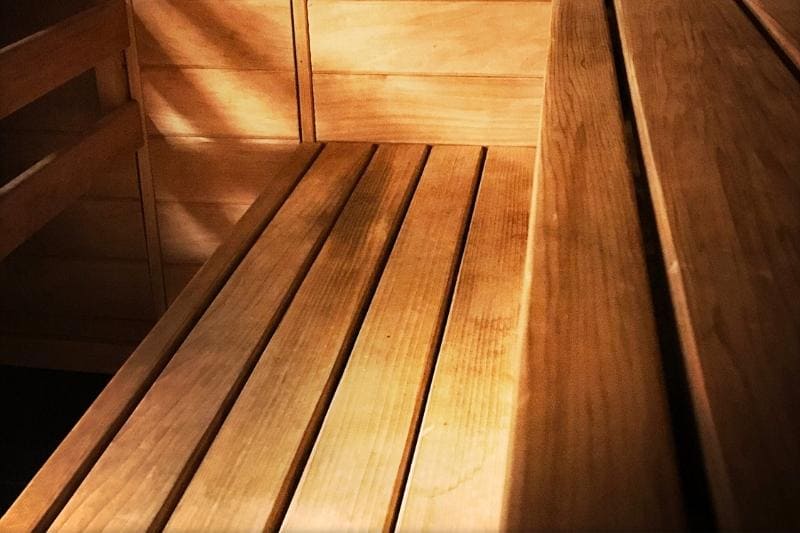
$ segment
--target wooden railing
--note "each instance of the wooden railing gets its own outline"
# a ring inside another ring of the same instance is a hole
[[[104,116],[78,140],[48,155],[0,188],[0,260],[90,189],[93,176],[118,156],[136,151],[143,143],[143,134],[138,103],[129,100]],[[114,55],[121,54],[131,44],[125,0],[104,0],[96,3],[87,9],[54,25],[0,49],[0,120]]]

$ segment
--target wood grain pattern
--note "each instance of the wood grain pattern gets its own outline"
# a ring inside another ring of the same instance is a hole
[[[423,146],[388,146],[380,147],[270,342],[260,359],[235,405],[176,509],[166,529],[176,531],[198,528],[210,530],[249,530],[274,529],[287,503],[289,487],[320,423],[335,383],[335,376],[346,360],[349,346],[358,327],[362,310],[367,304],[417,181],[425,150]],[[233,457],[242,468],[230,469],[230,462]],[[242,447],[242,441],[267,444]]]
[[[130,102],[110,113],[98,122],[95,127],[78,141],[46,157],[29,169],[0,188],[0,227],[5,228],[0,237],[0,258],[5,256],[89,189],[94,174],[104,169],[108,163],[123,154],[132,152],[142,144],[142,134],[136,102]]]
[[[5,117],[92,67],[107,57],[120,52],[130,44],[127,28],[125,5],[122,0],[112,0],[102,2],[37,33],[0,49],[0,118]],[[58,54],[58,60],[52,60],[53,54]]]
[[[142,71],[143,94],[148,121],[148,132],[157,135],[169,135],[251,137],[288,139],[299,139],[294,72],[272,72],[253,70],[231,70],[158,67],[150,67]]]
[[[308,21],[308,0],[291,0],[294,32],[294,54],[297,77],[297,89],[298,109],[300,121],[300,133],[302,142],[316,142],[316,128],[314,112],[314,93],[311,54],[310,47],[310,35]]]
[[[519,338],[523,325],[521,308],[533,173],[534,151],[530,149],[489,148],[443,339],[437,360],[398,520],[398,530],[498,530],[502,523],[503,497],[505,492],[520,361]]]
[[[654,0],[645,2],[617,1],[617,16],[648,177],[718,519],[724,529],[792,529],[800,527],[800,421],[796,408],[800,403],[800,264],[800,192],[797,186],[800,164],[800,85],[736,3],[719,0],[701,2]]]
[[[187,333],[191,329],[288,195],[294,184],[304,173],[318,152],[319,146],[306,144],[297,146],[296,157],[290,161],[280,174],[286,176],[286,187],[281,191],[278,185],[271,190],[274,194],[260,196],[237,225],[229,238],[200,269],[190,282],[187,290],[182,292],[97,398],[0,520],[0,529],[29,531],[38,528],[47,528],[104,449],[122,425]]]
[[[282,525],[285,531],[305,531],[326,529],[373,531],[389,529],[393,520],[423,401],[455,278],[481,163],[481,150],[477,147],[433,147],[419,186],[355,344],[315,445]]]
[[[231,394],[281,317],[283,311],[355,185],[372,153],[371,145],[328,145],[258,239],[94,466],[54,522],[53,530],[71,531],[81,529],[141,530],[159,525],[165,519],[175,492],[191,473],[199,450],[214,432],[225,406],[233,400]]]
[[[248,204],[173,202],[158,202],[157,209],[159,224],[161,248],[164,261],[169,264],[202,263],[210,257],[214,251],[227,237],[235,224],[248,209]]]
[[[603,0],[563,0],[554,5],[553,37],[543,115],[540,163],[536,180],[528,338],[520,392],[520,424],[517,431],[509,504],[509,528],[553,530],[682,529],[685,523],[661,364],[631,170],[628,162],[620,100]]]
[[[290,5],[288,0],[239,0],[223,2],[216,0],[134,0],[138,49],[142,66],[169,65],[194,67],[252,69],[293,72],[294,68]]]
[[[437,74],[521,77],[542,77],[549,40],[550,2],[496,2],[406,1],[401,2],[383,1],[343,0],[332,2],[315,2],[310,5],[309,18],[314,72]]]
[[[314,74],[317,135],[320,140],[370,140],[380,142],[422,142],[429,143],[534,145],[543,87],[542,79],[429,77],[366,75]]]
[[[742,0],[750,9],[785,52],[792,61],[796,67],[800,68],[800,4],[794,0]]]
[[[251,139],[170,138],[149,138],[149,146],[154,172],[154,184],[156,200],[163,201],[250,204],[268,187],[276,180],[285,179],[278,173],[295,155],[297,144]]]

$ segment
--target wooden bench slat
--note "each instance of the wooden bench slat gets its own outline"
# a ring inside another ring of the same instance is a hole
[[[743,0],[795,65],[800,69],[800,3],[796,0]]]
[[[199,528],[214,531],[274,529],[288,502],[289,492],[320,424],[362,316],[416,184],[423,161],[425,146],[382,146],[380,147],[252,373],[247,383],[169,521],[166,530],[183,531]]]
[[[478,147],[437,147],[433,148],[418,189],[367,314],[309,460],[282,526],[286,531],[337,530],[377,531],[389,529],[394,518],[424,398],[457,270],[480,167],[481,151]]]
[[[221,415],[261,348],[261,344],[271,333],[354,187],[372,153],[371,145],[334,145],[326,147],[263,232],[94,466],[54,522],[53,529],[71,531],[78,529],[144,530],[163,522],[182,485],[192,473],[197,454],[212,436]]]
[[[549,59],[535,200],[536,207],[526,364],[520,396],[520,425],[517,430],[509,519],[512,528],[554,530],[681,529],[685,522],[661,363],[631,170],[628,162],[620,99],[605,8],[603,0],[562,0],[555,4],[552,46]]]
[[[138,347],[127,360],[9,509],[0,520],[0,530],[30,530],[47,527],[129,415],[183,338],[193,326],[290,192],[320,149],[318,145],[306,144],[297,146],[296,156],[276,175],[266,192],[258,197],[233,230],[227,239],[197,273]]]
[[[80,74],[90,69],[108,57],[121,52],[130,45],[125,4],[124,0],[108,0],[102,2],[22,40],[0,49],[0,118],[5,117]]]
[[[800,235],[800,85],[736,2],[725,0],[617,0],[616,5],[622,43],[653,201],[717,515],[723,529],[800,529],[800,418],[796,412],[800,401]]]
[[[496,530],[502,527],[503,502],[507,477],[507,459],[510,452],[520,357],[519,342],[523,319],[522,305],[535,151],[529,148],[489,148],[456,287],[437,361],[398,521],[398,529],[403,531],[438,530]]]
[[[4,257],[89,190],[97,173],[107,167],[118,157],[128,153],[133,153],[143,144],[143,134],[140,121],[138,103],[130,101],[109,113],[97,122],[94,127],[76,141],[44,158],[29,169],[0,187],[0,260]]]

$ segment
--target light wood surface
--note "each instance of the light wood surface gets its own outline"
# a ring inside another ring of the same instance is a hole
[[[165,264],[202,263],[210,257],[215,249],[226,239],[235,224],[248,209],[249,204],[172,202],[159,202],[157,208],[161,243]]]
[[[120,0],[110,0],[102,2],[39,32],[0,49],[0,118],[5,117],[20,108],[94,66],[105,58],[120,52],[129,45],[124,1]],[[52,59],[57,54],[57,60]]]
[[[142,71],[143,94],[148,122],[148,133],[156,135],[173,135],[274,138],[283,139],[299,139],[294,74],[290,72],[245,71],[186,68],[182,69],[151,67]]]
[[[309,11],[309,21],[315,73],[329,72],[346,73],[396,73],[434,75],[504,76],[509,77],[542,77],[549,39],[550,2],[501,2],[405,1],[401,2],[387,1],[341,0],[313,2]]]
[[[359,324],[363,309],[367,304],[419,176],[425,151],[423,146],[388,146],[379,148],[274,335],[267,346],[240,396],[169,522],[166,530],[179,531],[200,527],[209,530],[249,530],[274,529],[287,503],[293,481],[320,423]],[[242,440],[260,444],[241,449]],[[232,456],[242,468],[230,469]]]
[[[320,140],[370,140],[378,142],[413,142],[467,144],[505,144],[534,145],[543,88],[542,80],[519,78],[422,77],[391,75],[349,75],[316,73],[314,77],[317,135]]]
[[[508,525],[512,529],[555,530],[671,530],[686,527],[657,337],[635,197],[633,177],[628,160],[620,100],[603,0],[562,0],[554,5],[553,31],[542,123],[540,162],[536,180],[528,338],[520,394],[520,422],[515,439],[515,462],[510,465],[511,484]]]
[[[800,527],[800,421],[796,406],[800,404],[800,263],[800,190],[797,186],[800,164],[800,85],[738,5],[724,0],[646,1],[616,1],[624,54],[648,177],[717,514],[721,527],[739,529],[792,529]]]
[[[455,278],[481,163],[481,150],[477,147],[433,147],[420,184],[369,309],[313,449],[282,525],[285,531],[305,531],[327,529],[373,531],[389,529],[394,517],[416,428]],[[449,198],[445,207],[441,198]]]
[[[295,156],[282,171],[288,185],[282,192],[276,187],[273,195],[263,195],[256,200],[227,240],[202,267],[189,284],[189,288],[181,293],[156,325],[133,353],[8,510],[0,519],[0,529],[29,530],[48,526],[132,411],[142,396],[241,260],[289,193],[295,181],[303,175],[318,151],[316,145],[299,145]]]
[[[154,170],[154,184],[156,200],[161,201],[250,204],[268,187],[276,180],[285,179],[279,172],[295,155],[297,144],[251,139],[221,139],[190,137],[149,138],[150,154]]]
[[[314,94],[308,21],[308,0],[291,0],[292,6],[292,15],[294,31],[294,54],[297,77],[297,89],[298,109],[300,124],[300,137],[303,142],[316,142],[316,128],[314,112]]]
[[[777,42],[797,68],[800,68],[800,3],[794,0],[743,0],[753,13]]]
[[[142,132],[140,127],[138,105],[133,101],[110,113],[98,122],[93,129],[75,143],[46,157],[22,174],[0,188],[0,227],[4,228],[0,240],[0,259],[7,254],[88,190],[94,174],[106,167],[108,163],[124,153],[131,153],[142,144]]]
[[[328,145],[266,228],[114,438],[54,522],[53,531],[104,528],[120,531],[140,531],[163,523],[182,486],[194,469],[196,460],[214,433],[236,390],[280,319],[285,308],[355,185],[372,153],[371,145]]]
[[[168,65],[190,67],[254,69],[290,72],[294,70],[290,5],[288,0],[240,0],[225,2],[214,0],[134,0],[134,5],[139,56],[142,65]]]
[[[523,326],[521,309],[533,174],[534,153],[533,149],[489,148],[444,334],[435,366],[397,524],[398,530],[498,530],[502,524],[503,497],[505,493],[520,362],[519,337]]]

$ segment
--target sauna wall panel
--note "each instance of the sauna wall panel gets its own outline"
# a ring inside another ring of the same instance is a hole
[[[300,139],[295,72],[291,0],[133,0],[136,40],[142,74],[141,78],[149,139],[152,172],[167,299],[171,302],[201,265],[228,234],[231,228],[293,151],[292,143]]]
[[[109,163],[107,170],[97,175],[89,193],[68,208],[0,263],[0,361],[6,363],[105,371],[115,368],[127,355],[157,318],[148,265],[136,162],[132,154]],[[103,114],[96,77],[93,71],[89,71],[15,113],[0,122],[0,182],[8,181],[48,154],[75,140]],[[111,320],[118,326],[109,330],[101,325]],[[110,356],[104,363],[100,356],[104,354]]]
[[[319,0],[309,3],[309,30],[317,137],[321,140],[365,140],[405,142],[530,145],[535,142],[543,83],[542,77],[549,38],[550,3],[535,1],[479,0],[473,1],[451,0]]]
[[[177,137],[150,138],[150,144],[161,244],[163,252],[165,284],[168,302],[172,301],[199,268],[228,235],[233,226],[261,192],[267,187],[294,155],[296,144],[279,143],[256,139]]]
[[[315,74],[315,93],[317,112],[317,133],[321,139],[340,139],[389,142],[414,142],[462,144],[527,145],[534,142],[538,124],[543,85],[533,78],[499,78],[438,76],[432,77],[384,75]]]

